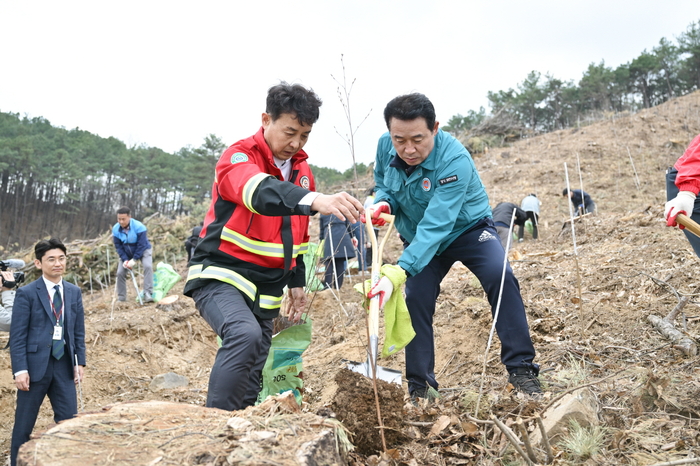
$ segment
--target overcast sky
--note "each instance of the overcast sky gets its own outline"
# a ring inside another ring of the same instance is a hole
[[[312,87],[325,102],[306,148],[312,164],[345,170],[353,164],[345,138],[349,130],[333,77],[342,82],[341,53],[344,57],[346,82],[355,81],[349,101],[354,128],[369,114],[355,134],[356,160],[368,164],[374,159],[377,138],[386,130],[381,114],[390,98],[409,92],[424,92],[433,102],[442,125],[453,115],[488,106],[486,92],[516,87],[533,70],[577,82],[589,64],[603,60],[611,68],[632,60],[645,49],[651,50],[663,36],[673,41],[694,21],[700,20],[700,0],[576,1],[496,0],[484,1],[398,0],[238,1],[62,1],[0,0],[0,111],[47,118],[54,126],[83,129],[105,137],[115,136],[131,147],[143,144],[174,152],[185,146],[199,147],[211,132],[228,145],[258,130],[268,88],[282,80]]]

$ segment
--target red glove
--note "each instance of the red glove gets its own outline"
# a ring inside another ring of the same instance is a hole
[[[367,208],[366,211],[371,212],[371,220],[373,225],[380,226],[384,226],[387,222],[383,219],[379,217],[381,213],[391,214],[391,206],[387,202],[383,201],[372,205]],[[362,223],[366,223],[366,219],[363,213],[360,218]]]
[[[392,282],[386,277],[382,277],[369,291],[366,296],[371,299],[377,296],[379,297],[379,308],[382,309],[391,296],[394,288]]]

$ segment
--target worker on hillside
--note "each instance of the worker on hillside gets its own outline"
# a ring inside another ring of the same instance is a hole
[[[358,241],[354,236],[352,225],[348,220],[341,220],[337,217],[333,215],[321,215],[319,219],[319,241],[324,241],[324,245],[323,262],[325,266],[325,271],[323,283],[325,289],[331,288],[338,289],[342,287],[348,259],[355,257],[355,252],[358,245]]]
[[[118,264],[117,275],[117,295],[120,302],[126,301],[127,289],[126,283],[127,269],[132,274],[136,261],[141,260],[144,271],[143,288],[143,303],[152,302],[153,283],[152,247],[148,239],[147,226],[131,217],[131,210],[124,206],[117,209],[117,222],[112,228],[113,240],[117,253],[121,260]]]
[[[364,210],[360,202],[345,192],[329,195],[315,192],[314,178],[303,149],[319,116],[320,98],[311,90],[283,82],[269,89],[261,127],[255,135],[237,142],[224,151],[216,166],[211,202],[190,266],[184,294],[193,298],[201,315],[222,340],[210,376],[206,406],[229,410],[240,410],[255,403],[261,388],[261,374],[270,349],[274,318],[279,314],[284,288],[288,287],[286,306],[290,321],[298,322],[306,308],[304,253],[308,250],[309,216],[318,212],[355,222]]]
[[[664,213],[668,226],[681,228],[697,256],[700,257],[700,238],[689,232],[676,221],[678,214],[684,214],[696,222],[700,222],[700,201],[697,197],[700,187],[700,135],[698,135],[691,142],[684,153],[667,172],[666,178],[667,200]]]
[[[568,187],[563,189],[562,196],[569,198],[573,204],[575,217],[588,213],[595,213],[596,209],[596,206],[590,195],[581,189],[576,189],[569,191]]]
[[[526,212],[527,219],[532,223],[532,238],[537,241],[538,237],[539,215],[541,202],[533,192],[521,200],[521,209]],[[518,235],[518,241],[522,242],[524,238],[525,223],[519,226]]]
[[[523,227],[525,222],[527,219],[527,213],[515,204],[508,202],[500,202],[494,208],[492,213],[493,221],[499,236],[502,245],[505,250],[508,246],[508,237],[512,236],[510,228],[510,224],[513,213],[514,210],[515,212],[514,226]]]
[[[434,371],[435,351],[433,332],[433,318],[442,280],[456,261],[462,262],[480,281],[495,315],[497,303],[501,302],[496,327],[502,346],[501,359],[509,374],[509,382],[520,392],[537,396],[542,392],[538,378],[539,366],[533,363],[535,350],[531,340],[518,282],[507,262],[493,222],[486,192],[469,153],[459,141],[439,128],[433,105],[425,95],[416,93],[397,97],[390,101],[383,112],[388,131],[379,139],[375,163],[376,202],[372,207],[372,222],[381,225],[386,222],[378,216],[383,212],[395,215],[395,225],[403,241],[405,249],[398,260],[398,268],[390,271],[391,278],[406,276],[406,302],[416,335],[406,347],[405,353],[409,395],[413,399],[430,397],[430,387],[437,389],[438,385]],[[381,308],[402,281],[383,276],[369,292],[368,297],[380,296]],[[506,267],[501,296],[500,294],[504,262]]]

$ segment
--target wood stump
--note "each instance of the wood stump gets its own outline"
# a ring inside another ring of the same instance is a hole
[[[261,405],[233,412],[181,403],[149,401],[120,403],[106,407],[99,411],[82,413],[37,434],[20,448],[17,466],[87,466],[108,464],[119,465],[196,464],[244,464],[345,465],[340,432],[343,428],[337,421],[301,411],[290,392],[266,399]]]

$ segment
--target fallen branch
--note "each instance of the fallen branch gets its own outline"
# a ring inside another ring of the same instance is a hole
[[[522,419],[518,418],[516,424],[519,431],[521,435],[522,440],[526,448],[526,451],[530,460],[534,463],[537,463],[538,461],[537,457],[532,447],[527,430],[523,424]]]
[[[542,439],[545,449],[546,456],[545,463],[549,464],[553,461],[554,457],[552,452],[552,448],[547,435],[546,429],[541,417],[538,413],[535,418],[541,433]]]
[[[682,296],[679,301],[678,305],[664,318],[652,314],[648,316],[648,320],[664,337],[673,342],[675,348],[681,351],[687,356],[693,356],[697,355],[697,346],[692,339],[686,336],[674,327],[673,321],[689,300],[689,296]]]
[[[506,437],[515,449],[521,456],[526,462],[529,466],[533,464],[533,463],[522,449],[517,439],[512,431],[504,424],[494,416],[492,414],[492,421],[496,424]]]
[[[674,466],[679,465],[696,463],[700,463],[700,458],[687,458],[687,459],[671,461],[668,462],[656,463],[650,466]]]

